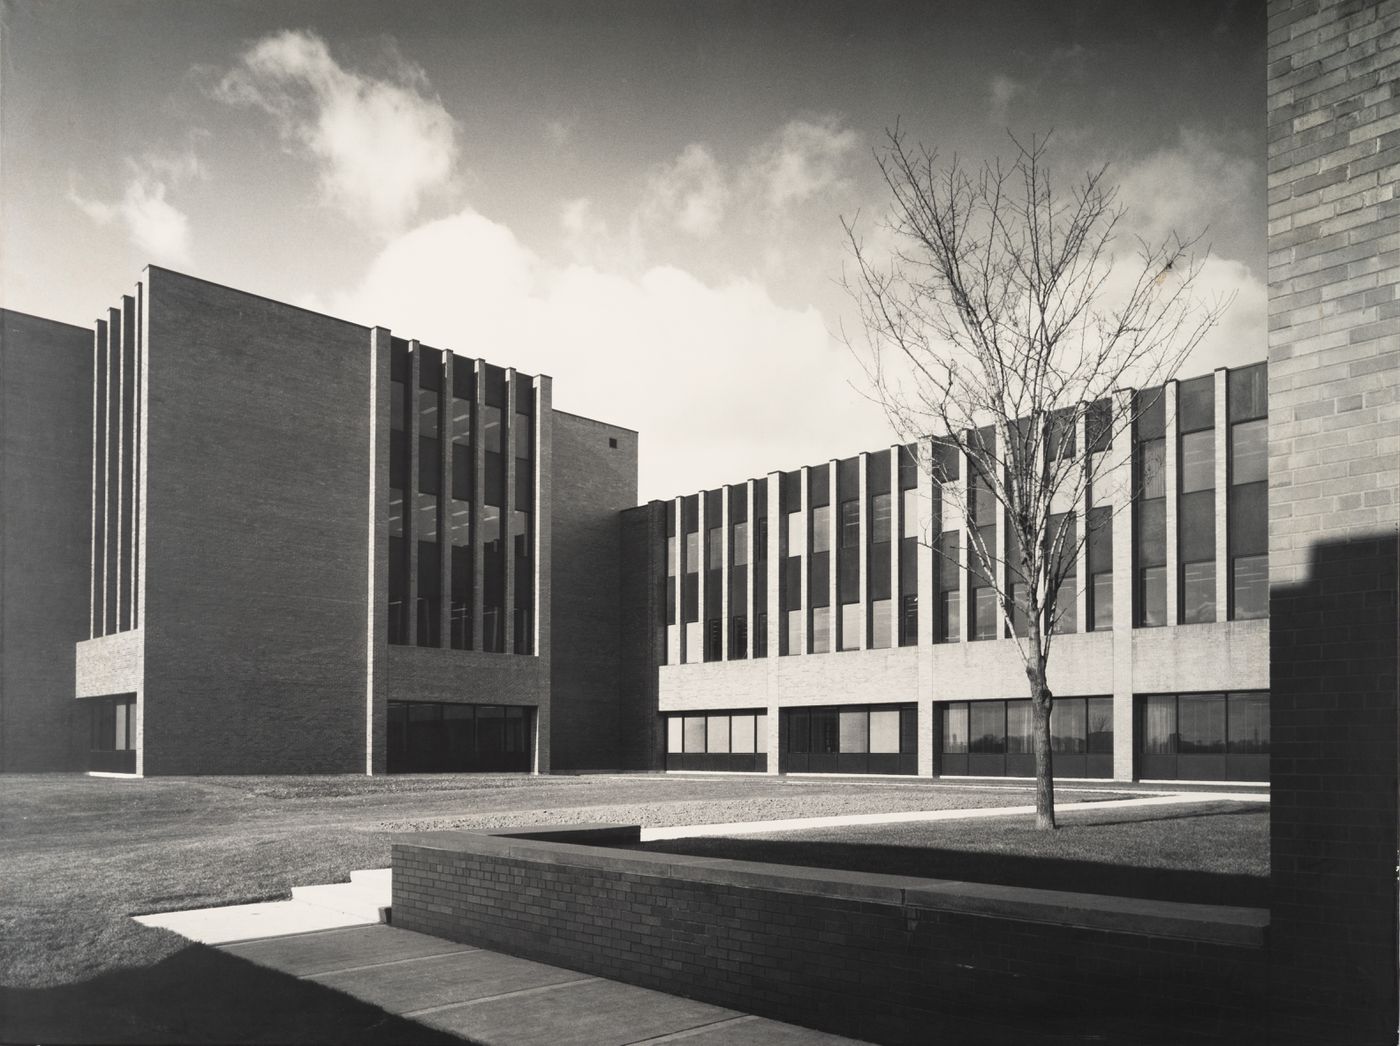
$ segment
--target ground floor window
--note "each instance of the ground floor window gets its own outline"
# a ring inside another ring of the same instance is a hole
[[[119,695],[88,699],[91,719],[90,747],[88,769],[92,771],[122,773],[134,773],[136,769],[136,695]]]
[[[767,716],[762,710],[724,711],[665,716],[667,770],[736,771],[762,772],[767,770]]]
[[[934,751],[938,757],[934,772],[942,775],[1003,776],[1029,777],[1035,774],[1033,739],[1033,713],[1029,699],[942,703],[934,708]],[[1055,697],[1051,715],[1052,773],[1057,777],[1111,778],[1113,771],[1113,698],[1103,697]]]
[[[835,706],[782,710],[780,720],[781,772],[815,772],[911,774],[917,773],[917,718],[916,705],[890,705]]]
[[[392,702],[388,702],[387,772],[527,772],[531,770],[534,708],[522,706],[477,705],[430,702]]]
[[[1269,772],[1270,715],[1268,691],[1247,691],[1142,695],[1136,696],[1137,777],[1150,780],[1219,780],[1268,781]]]

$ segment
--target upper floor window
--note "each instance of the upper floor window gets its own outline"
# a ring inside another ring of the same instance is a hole
[[[852,499],[841,503],[841,548],[855,548],[859,546],[859,525],[860,521],[859,500]]]

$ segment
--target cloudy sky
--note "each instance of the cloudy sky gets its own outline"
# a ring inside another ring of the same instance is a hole
[[[1007,133],[1055,132],[1055,169],[1065,177],[1107,161],[1136,233],[1209,229],[1206,289],[1237,294],[1221,325],[1186,367],[1191,374],[1265,355],[1264,4],[1116,0],[1018,3],[744,2],[257,2],[5,0],[1,28],[0,294],[6,307],[86,325],[154,263],[555,378],[555,406],[641,431],[641,498],[668,496],[890,444],[888,422],[860,392],[860,372],[839,334],[855,315],[840,282],[845,255],[842,216],[871,229],[888,202],[871,154],[896,118],[913,138],[973,162],[1008,154]]]

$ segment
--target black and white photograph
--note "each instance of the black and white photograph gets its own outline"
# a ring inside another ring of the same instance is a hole
[[[1400,1030],[1400,0],[0,0],[0,1043],[575,1046],[1397,1046]]]

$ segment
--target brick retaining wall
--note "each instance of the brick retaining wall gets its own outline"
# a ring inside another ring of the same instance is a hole
[[[503,833],[444,832],[413,835],[393,846],[393,922],[397,926],[812,1027],[882,1042],[1001,1043],[1070,1038],[1141,1042],[1263,1041],[1265,912],[689,857],[569,843],[569,829],[533,829]],[[636,827],[591,827],[589,842],[607,844],[637,840]]]

